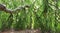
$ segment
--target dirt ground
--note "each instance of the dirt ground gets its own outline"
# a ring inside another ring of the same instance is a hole
[[[21,30],[17,31],[11,30],[0,32],[1,33],[40,33],[42,32],[38,29],[34,30],[33,29],[29,30],[28,29],[24,30]]]

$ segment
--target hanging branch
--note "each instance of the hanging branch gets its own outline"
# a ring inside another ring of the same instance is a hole
[[[7,22],[6,26],[9,30],[11,25],[12,25],[13,21],[13,14],[15,14],[19,12],[20,10],[24,10],[25,8],[29,8],[30,6],[29,5],[19,6],[13,10],[6,8],[6,6],[2,4],[0,4],[0,10],[10,14],[7,20]]]
[[[0,10],[5,12],[8,13],[12,14],[13,13],[20,12],[17,10],[25,9],[26,7],[29,8],[29,5],[21,6],[18,7],[13,10],[6,8],[6,6],[2,4],[0,4]]]

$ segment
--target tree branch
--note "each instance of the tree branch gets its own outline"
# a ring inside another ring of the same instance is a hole
[[[2,4],[0,4],[0,10],[5,12],[8,13],[16,13],[17,11],[20,12],[18,11],[26,8],[26,7],[29,8],[30,6],[29,5],[21,6],[18,7],[13,10],[6,8],[7,7]]]

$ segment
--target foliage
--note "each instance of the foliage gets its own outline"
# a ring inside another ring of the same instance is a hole
[[[1,5],[2,4],[5,4],[8,9],[14,9],[18,7],[20,4],[20,6],[25,5],[31,5],[29,6],[31,7],[20,10],[17,10],[21,12],[16,13],[11,16],[10,15],[9,13],[1,12],[0,10],[0,30],[3,30],[8,28],[9,29],[13,28],[13,29],[17,30],[24,29],[36,29],[40,28],[42,32],[42,33],[46,32],[55,33],[59,33],[60,31],[60,0],[0,0]]]

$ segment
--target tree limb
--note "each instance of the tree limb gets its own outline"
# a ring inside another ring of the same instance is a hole
[[[13,10],[6,8],[7,7],[2,4],[0,4],[0,10],[6,12],[7,13],[11,13],[9,14],[13,13],[17,13],[16,12],[27,7],[27,8],[31,7],[29,5],[21,6],[18,7]]]

